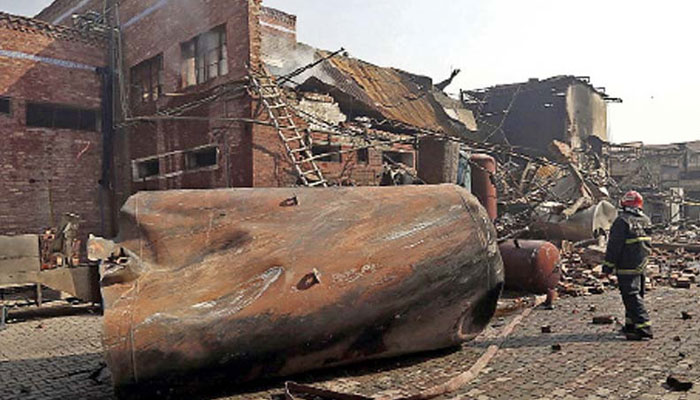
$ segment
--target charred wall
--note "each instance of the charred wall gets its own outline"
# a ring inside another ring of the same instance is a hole
[[[607,136],[607,106],[604,97],[586,81],[570,76],[563,76],[544,80],[532,79],[525,83],[499,86],[468,93],[477,99],[479,104],[472,105],[472,109],[479,118],[481,138],[496,142],[507,142],[516,146],[521,146],[530,153],[545,155],[552,140],[563,141],[578,149],[589,135],[597,136],[605,140]]]
[[[556,95],[566,91],[566,87],[562,85],[551,84],[547,85],[535,80],[521,85],[513,85],[489,90],[480,96],[486,103],[479,111],[482,139],[495,142],[506,142],[516,146],[520,146],[534,149],[544,154],[552,140],[565,140],[567,129],[567,118],[566,97]]]
[[[601,95],[591,89],[589,85],[577,82],[568,87],[567,93],[567,109],[569,121],[568,139],[573,148],[580,148],[589,136],[596,136],[607,142],[607,104]]]

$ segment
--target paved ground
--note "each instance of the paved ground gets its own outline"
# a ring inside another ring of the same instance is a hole
[[[493,339],[509,320],[496,321],[480,338],[464,347],[438,353],[295,377],[294,380],[339,391],[368,395],[408,395],[446,380],[468,369],[484,352],[489,345],[500,344],[501,348],[477,380],[443,399],[567,399],[675,399],[700,400],[700,369],[695,364],[700,358],[700,288],[688,290],[661,288],[650,292],[648,298],[657,338],[647,342],[625,342],[615,333],[619,326],[591,324],[592,316],[606,314],[623,315],[618,293],[614,292],[589,297],[562,299],[554,310],[535,309],[503,343]],[[111,399],[112,393],[109,384],[99,382],[105,376],[89,377],[102,363],[99,337],[101,317],[90,309],[82,308],[68,312],[61,307],[54,318],[31,319],[11,324],[0,335],[0,399]],[[281,393],[282,382],[269,382],[266,387],[242,389],[243,393],[219,397],[223,399],[276,399]],[[672,392],[663,384],[670,373],[698,384],[689,392]],[[681,311],[697,312],[692,320],[680,319]],[[550,325],[553,333],[541,334],[542,325]],[[552,344],[561,344],[561,351],[552,351]],[[22,318],[29,318],[32,314],[23,313]],[[594,305],[597,311],[588,311]]]
[[[19,312],[12,312],[11,317],[21,321],[8,324],[6,329],[0,332],[0,399],[110,399],[112,391],[110,384],[100,384],[88,378],[102,364],[101,344],[101,318],[98,310],[84,306],[78,307],[71,307],[65,304],[49,306],[40,310],[25,307]]]

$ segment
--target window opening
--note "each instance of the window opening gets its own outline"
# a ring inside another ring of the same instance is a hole
[[[218,165],[218,147],[210,147],[208,148],[200,149],[187,152],[185,156],[186,169],[190,170],[204,168]]]
[[[225,24],[199,35],[187,42],[181,44],[182,59],[182,72],[181,70],[183,88],[197,84],[203,83],[214,78],[228,74],[228,62],[226,31]]]
[[[341,145],[333,145],[325,144],[327,145],[319,144],[314,144],[312,148],[312,152],[314,156],[317,156],[328,153],[333,153],[317,159],[317,161],[328,162],[342,162],[342,157],[340,153],[337,152],[341,151]]]

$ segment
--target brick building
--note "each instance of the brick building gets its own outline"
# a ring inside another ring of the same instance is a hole
[[[82,215],[81,239],[89,232],[109,236],[115,232],[117,210],[127,197],[138,191],[189,188],[264,187],[296,185],[300,180],[266,111],[248,89],[250,72],[273,66],[274,54],[262,50],[279,39],[296,47],[296,17],[261,6],[261,0],[203,0],[195,3],[160,0],[109,2],[108,13],[104,14],[104,0],[59,0],[31,19],[2,14],[0,29],[0,118],[3,122],[0,215],[0,235],[35,232],[58,223],[60,215],[70,211]],[[454,124],[438,101],[425,99],[425,94],[434,90],[430,79],[340,56],[338,60],[322,66],[321,72],[335,74],[343,80],[329,85],[321,80],[310,80],[305,87],[286,90],[289,103],[313,118],[293,117],[297,125],[314,139],[313,154],[319,157],[318,164],[331,184],[378,185],[387,159],[394,160],[410,170],[416,169],[415,146],[402,130],[366,122],[368,118],[384,119],[442,131]],[[314,120],[328,118],[341,123],[358,137],[339,137]],[[380,83],[374,93],[363,92],[348,83],[372,78]],[[387,144],[372,149],[362,137],[383,137]],[[326,54],[314,48],[315,59]],[[108,25],[120,27],[112,36]],[[367,107],[382,102],[387,103],[379,108]]]
[[[287,76],[301,70],[286,86],[288,98],[301,113],[307,117],[309,128],[313,132],[316,154],[332,150],[348,151],[354,148],[361,148],[367,144],[362,137],[363,133],[384,137],[389,143],[375,145],[370,148],[336,157],[321,164],[326,176],[337,182],[350,182],[363,185],[377,184],[386,164],[398,163],[412,170],[434,169],[434,162],[427,165],[415,154],[421,150],[407,132],[422,130],[462,138],[474,138],[477,127],[472,111],[463,106],[458,100],[451,99],[435,86],[431,78],[414,74],[394,68],[382,67],[351,57],[343,52],[327,59],[331,53],[297,41],[296,32],[296,17],[274,9],[262,7],[260,19],[262,44],[261,51],[262,59],[267,69],[276,76]],[[326,134],[337,126],[342,126],[358,134],[350,137]],[[404,138],[405,144],[395,144]],[[306,69],[309,64],[317,66]]]
[[[83,238],[87,232],[104,233],[108,228],[109,207],[108,198],[100,186],[102,167],[102,147],[101,118],[103,81],[101,72],[106,64],[106,42],[101,35],[50,25],[37,20],[0,13],[0,234],[38,233],[48,227],[58,225],[64,213],[79,213],[81,217],[81,230]]]

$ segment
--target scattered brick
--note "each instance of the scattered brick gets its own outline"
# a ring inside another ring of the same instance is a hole
[[[606,315],[604,316],[595,316],[593,319],[593,324],[600,325],[606,325],[613,324],[615,320],[614,316]]]

